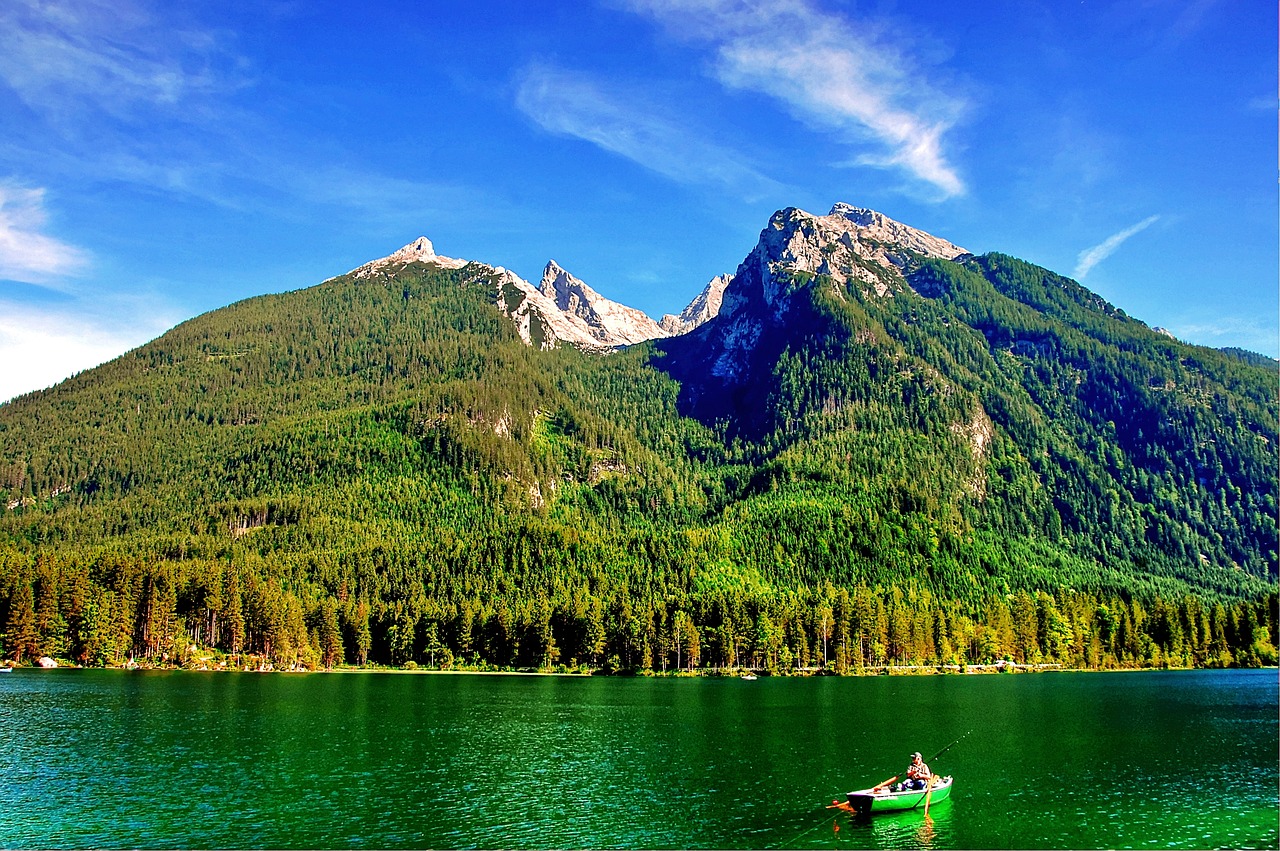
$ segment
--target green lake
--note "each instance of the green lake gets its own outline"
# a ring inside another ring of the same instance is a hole
[[[853,678],[649,679],[459,675],[199,673],[21,669],[0,678],[0,848],[79,847],[806,848],[1148,848],[1277,847],[1280,728],[1275,670]],[[966,737],[931,764],[936,771],[956,777],[952,798],[921,812],[879,816],[866,825],[824,808],[832,799],[904,770],[914,749],[928,756],[965,733]]]

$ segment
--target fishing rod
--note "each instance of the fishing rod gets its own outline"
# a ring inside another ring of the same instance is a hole
[[[972,730],[970,730],[944,747],[932,756],[927,762],[932,762],[952,747],[971,734]]]

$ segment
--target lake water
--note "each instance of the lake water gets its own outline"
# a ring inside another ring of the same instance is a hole
[[[0,847],[382,847],[511,848],[580,847],[801,848],[1189,848],[1277,846],[1280,729],[1276,671],[783,679],[624,679],[463,675],[287,674],[19,670],[0,679]],[[956,778],[952,799],[921,813],[879,816],[864,826],[824,808],[834,798],[904,770],[911,750],[930,754],[967,732],[933,767]]]

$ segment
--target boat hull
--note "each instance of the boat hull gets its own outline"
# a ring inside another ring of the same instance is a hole
[[[880,813],[907,811],[924,807],[926,796],[930,790],[924,789],[895,792],[885,787],[859,790],[847,793],[847,801],[837,807],[862,817],[866,817]],[[948,776],[941,779],[933,785],[930,797],[930,806],[949,798],[954,778]]]

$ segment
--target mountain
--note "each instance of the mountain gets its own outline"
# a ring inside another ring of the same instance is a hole
[[[1227,347],[1219,350],[1225,354],[1239,359],[1254,366],[1259,366],[1274,371],[1280,368],[1280,361],[1262,354],[1248,350],[1235,347]]]
[[[681,666],[834,667],[975,662],[1003,658],[1087,666],[1256,664],[1275,659],[1277,401],[1274,368],[1160,335],[1070,279],[1001,254],[978,255],[872,211],[841,204],[822,216],[791,208],[775,213],[734,275],[717,279],[666,327],[607,299],[551,262],[537,287],[501,267],[440,256],[426,239],[308,289],[246,300],[184,322],[153,342],[51,388],[0,405],[0,625],[10,659],[46,653],[98,664],[137,658],[188,660],[199,646],[291,666],[359,662],[627,669]]]
[[[677,336],[694,330],[712,319],[720,313],[724,292],[732,281],[732,275],[721,275],[713,278],[679,315],[665,314],[660,323],[661,328],[671,336]]]
[[[658,341],[656,365],[681,382],[681,412],[763,448],[765,458],[785,458],[786,477],[846,478],[850,466],[866,470],[874,492],[887,474],[904,478],[874,506],[889,513],[931,503],[959,525],[1031,529],[1103,562],[1114,557],[1142,569],[1190,578],[1212,563],[1275,580],[1274,515],[1277,408],[1274,370],[1246,369],[1221,352],[1183,345],[1131,318],[1075,282],[1002,254],[975,256],[952,244],[869,211],[839,204],[825,217],[790,208],[776,213],[735,275],[717,318],[685,336]],[[900,442],[910,462],[893,469],[884,446]]]
[[[606,298],[552,260],[546,265],[540,284],[536,287],[508,270],[477,263],[476,268],[485,270],[498,294],[497,304],[515,323],[524,342],[544,349],[564,344],[591,351],[606,351],[619,347],[686,333],[702,325],[718,314],[724,292],[732,278],[725,274],[713,278],[679,315],[668,314],[658,323],[640,311]],[[444,269],[460,269],[472,262],[437,255],[430,240],[424,236],[385,257],[367,263],[348,274],[363,278],[376,274],[388,275],[413,263]]]

